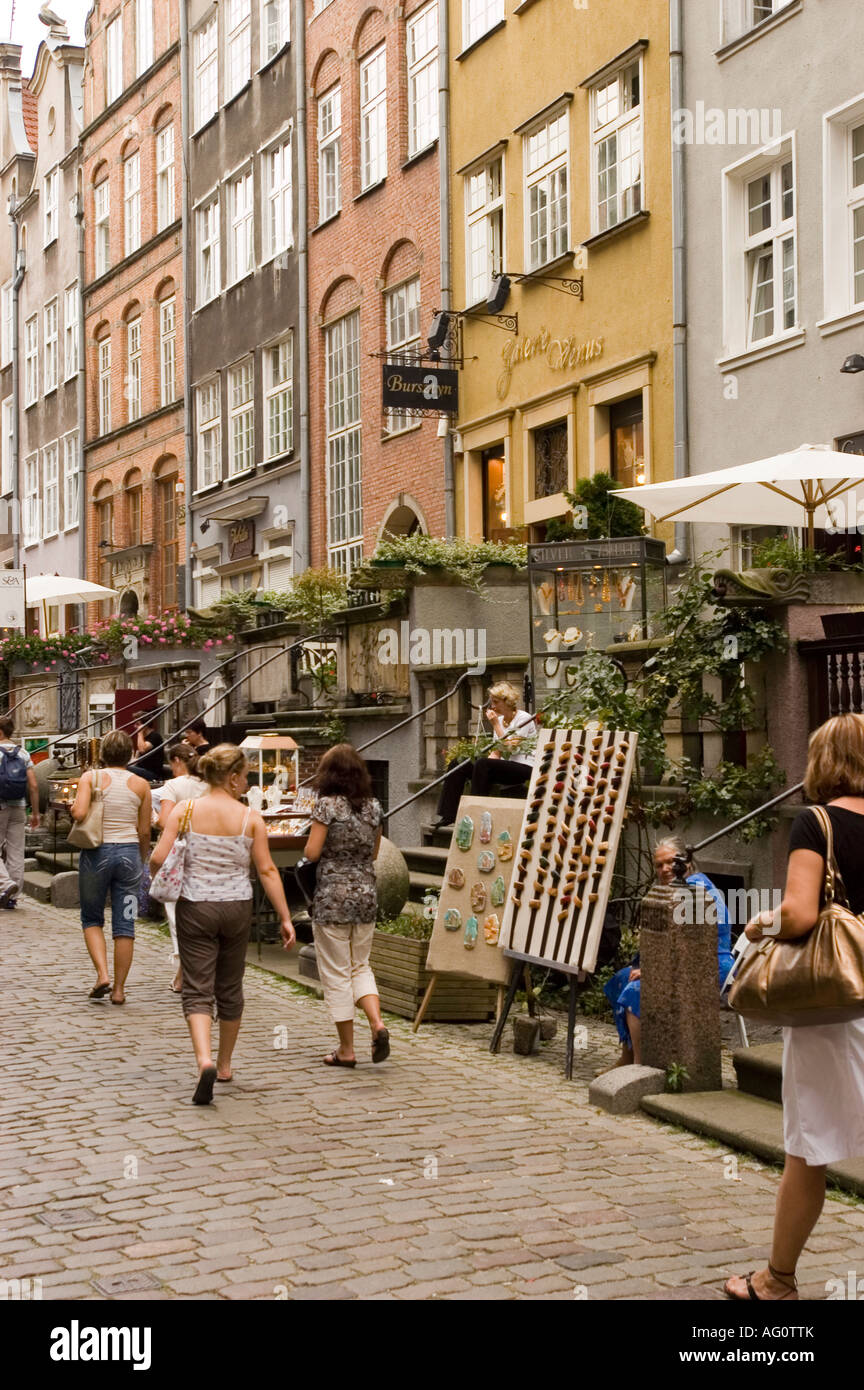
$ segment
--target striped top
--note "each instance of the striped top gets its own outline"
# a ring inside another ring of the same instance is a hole
[[[213,902],[249,900],[253,895],[250,873],[252,838],[245,833],[251,810],[247,809],[239,835],[202,834],[189,827],[186,838],[186,850],[181,898],[188,901]]]
[[[98,781],[104,804],[103,819],[103,844],[139,844],[138,817],[142,797],[128,786],[129,777],[137,775],[128,769],[115,766],[98,772]],[[106,786],[106,777],[110,778],[110,784]]]

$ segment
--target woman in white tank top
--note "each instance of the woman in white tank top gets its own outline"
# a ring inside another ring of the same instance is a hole
[[[133,752],[131,738],[122,731],[112,731],[102,741],[103,770],[83,773],[76,798],[70,813],[76,822],[84,821],[91,807],[95,775],[98,793],[103,801],[103,843],[96,848],[81,850],[79,860],[79,885],[82,928],[88,952],[98,974],[90,999],[103,999],[109,992],[113,1005],[125,1004],[125,983],[132,961],[139,889],[144,861],[150,846],[151,797],[148,782],[127,769]],[[104,927],[105,903],[110,893],[114,950],[114,980],[112,989],[108,969]]]
[[[168,754],[171,777],[155,794],[154,800],[158,797],[158,827],[164,829],[173,810],[180,802],[200,797],[208,791],[207,785],[197,772],[197,754],[190,744],[182,741],[169,747]],[[173,980],[169,988],[175,993],[180,993],[182,981],[176,931],[176,905],[173,901],[164,904],[171,938],[173,975]]]

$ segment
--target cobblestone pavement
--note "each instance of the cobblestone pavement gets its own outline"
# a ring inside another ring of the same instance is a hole
[[[616,1053],[612,1029],[592,1026],[572,1085],[562,1077],[560,1040],[532,1059],[487,1053],[490,1026],[424,1026],[415,1038],[404,1020],[392,1022],[393,1058],[381,1067],[362,1062],[355,1071],[324,1069],[319,1059],[333,1040],[323,1005],[270,974],[248,970],[246,1019],[236,1056],[236,1083],[222,1087],[212,1108],[193,1108],[194,1065],[177,998],[168,991],[167,943],[154,927],[141,927],[124,1009],[86,1001],[92,978],[75,915],[31,903],[0,919],[4,1076],[0,1131],[0,1279],[41,1277],[43,1298],[544,1299],[718,1298],[722,1277],[760,1261],[769,1237],[777,1174],[755,1161],[741,1159],[733,1182],[723,1150],[643,1117],[612,1118],[587,1106],[587,1079]],[[824,1280],[864,1266],[864,1207],[832,1198],[801,1267],[808,1295],[824,1297]]]

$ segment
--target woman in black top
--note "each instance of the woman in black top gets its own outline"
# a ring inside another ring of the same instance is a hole
[[[864,1154],[864,1018],[849,1022],[784,1029],[783,1088],[785,1167],[778,1193],[771,1258],[766,1270],[728,1280],[724,1290],[732,1299],[797,1300],[796,1265],[825,1200],[826,1165]],[[804,788],[810,800],[825,806],[832,825],[835,858],[852,912],[864,914],[864,717],[854,713],[829,720],[811,736]],[[797,815],[790,836],[786,886],[779,911],[759,913],[745,929],[751,941],[767,936],[791,939],[805,937],[814,927],[820,911],[826,863],[826,842],[816,815],[807,808]]]

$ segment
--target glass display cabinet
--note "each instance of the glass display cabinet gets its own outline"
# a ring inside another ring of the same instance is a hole
[[[268,811],[276,811],[286,801],[293,798],[297,790],[299,779],[299,747],[290,735],[275,733],[248,735],[239,745],[246,755],[249,768],[250,795],[246,798],[256,811],[262,809],[261,801]]]
[[[666,544],[648,536],[616,539],[585,540],[535,544],[528,546],[532,676],[537,706],[575,681],[575,660],[590,650],[603,651],[622,643],[645,640],[655,635],[653,622],[666,603]]]

